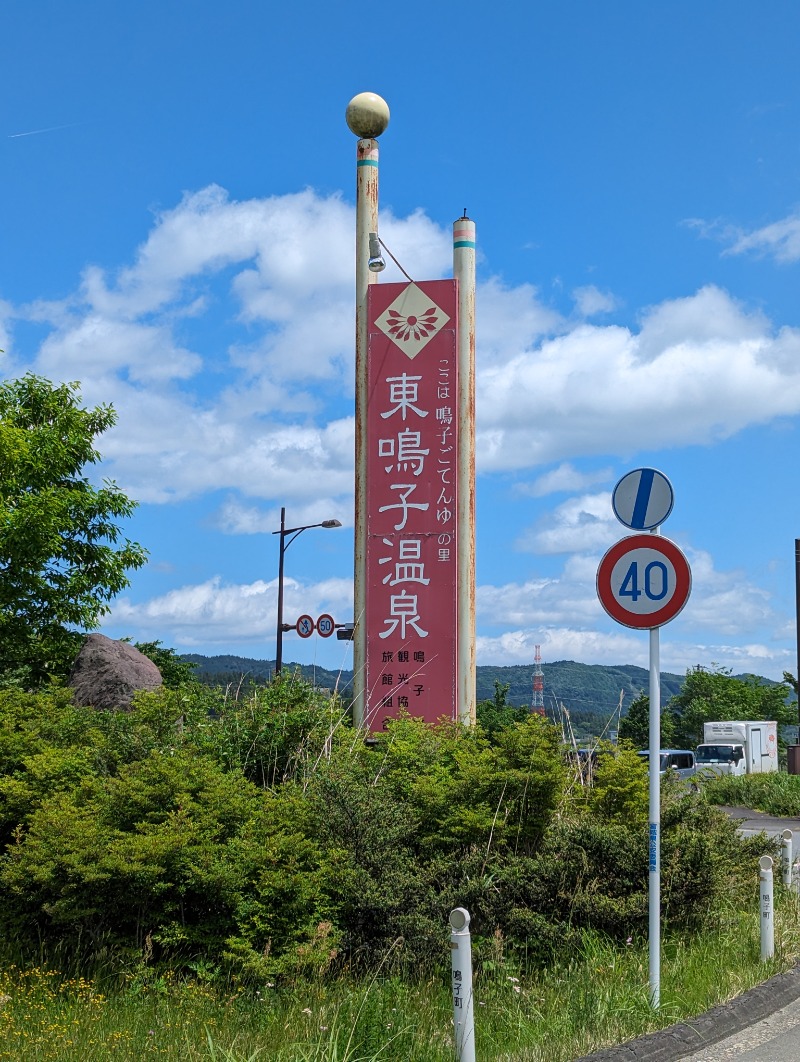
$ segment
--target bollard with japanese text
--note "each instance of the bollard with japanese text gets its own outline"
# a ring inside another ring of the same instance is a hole
[[[766,855],[761,857],[759,862],[760,872],[760,916],[761,938],[761,961],[772,958],[774,954],[774,915],[773,892],[773,859]]]
[[[782,843],[781,847],[783,880],[784,884],[787,888],[791,888],[793,881],[793,830],[787,829],[782,832]]]
[[[472,982],[471,936],[469,931],[470,915],[465,908],[457,908],[450,912],[449,920],[451,927],[452,992],[454,1019],[454,1034],[457,1062],[475,1062],[474,1016]]]

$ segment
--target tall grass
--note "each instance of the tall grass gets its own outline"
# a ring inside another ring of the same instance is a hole
[[[179,980],[168,975],[130,978],[126,984],[103,991],[101,975],[89,980],[37,967],[25,970],[9,965],[0,974],[0,1060],[32,1062],[102,1062],[109,1059],[136,1060],[152,1057],[181,1062],[366,1062],[452,1062],[452,1012],[447,977],[413,985],[389,977],[362,983],[344,981],[280,989],[268,983],[252,993],[199,980]],[[483,1062],[567,1062],[600,1047],[619,1042],[697,1014],[792,965],[800,951],[800,914],[797,898],[780,891],[776,924],[776,958],[767,964],[759,961],[757,901],[749,914],[721,913],[716,930],[694,939],[664,940],[660,1011],[653,1012],[648,1001],[648,961],[646,941],[632,941],[621,949],[599,936],[586,932],[580,952],[569,962],[540,973],[527,974],[502,966],[476,979],[474,1002],[478,1058]]]
[[[778,816],[800,816],[800,776],[778,772],[773,773],[743,776],[739,777],[723,776],[709,779],[703,782],[703,792],[709,802],[721,805],[746,807]]]

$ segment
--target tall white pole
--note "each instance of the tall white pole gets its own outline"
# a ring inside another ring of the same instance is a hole
[[[475,223],[465,216],[454,222],[453,231],[454,276],[458,283],[458,419],[459,441],[457,532],[457,626],[458,642],[456,694],[457,700],[457,716],[462,723],[472,724],[476,723],[476,641],[475,618],[475,337],[476,273],[475,262],[476,234]]]
[[[365,676],[366,654],[366,607],[367,499],[366,486],[367,360],[368,330],[367,305],[369,285],[377,281],[377,274],[369,271],[369,234],[378,232],[379,151],[376,138],[384,131],[389,122],[389,109],[382,98],[372,93],[361,93],[350,101],[346,114],[347,125],[359,138],[357,146],[356,236],[355,440],[354,586],[353,695],[354,725],[359,726],[364,723],[366,704]]]
[[[660,649],[659,628],[650,628],[649,719],[649,977],[651,1006],[657,1010],[660,1005],[660,768],[661,745],[660,724]]]

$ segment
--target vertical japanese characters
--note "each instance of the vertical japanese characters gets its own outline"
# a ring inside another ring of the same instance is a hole
[[[387,720],[405,711],[433,723],[442,717],[455,718],[457,573],[456,538],[458,429],[457,414],[456,280],[445,281],[376,285],[369,292],[367,487],[367,578],[366,721],[370,730],[382,729]]]

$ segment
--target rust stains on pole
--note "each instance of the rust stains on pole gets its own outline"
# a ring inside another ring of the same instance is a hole
[[[476,226],[465,214],[453,224],[454,276],[458,282],[458,406],[459,444],[457,533],[458,537],[458,607],[457,714],[461,723],[474,724],[476,720],[476,637],[475,614],[475,340],[476,270],[475,266]]]
[[[795,675],[798,692],[797,700],[798,706],[798,724],[800,727],[800,539],[795,539],[795,565],[796,587],[796,626],[797,658],[796,671]],[[800,746],[800,733],[797,742]]]
[[[385,130],[389,120],[389,108],[380,96],[366,92],[353,97],[347,108],[346,119],[349,129],[359,137],[357,146],[356,225],[356,329],[355,358],[355,475],[354,576],[353,697],[354,725],[362,726],[365,710],[365,696],[366,626],[365,622],[367,522],[366,501],[366,473],[367,343],[368,339],[367,298],[369,285],[377,280],[377,274],[369,270],[369,233],[378,233],[378,174],[379,152],[376,138]]]

